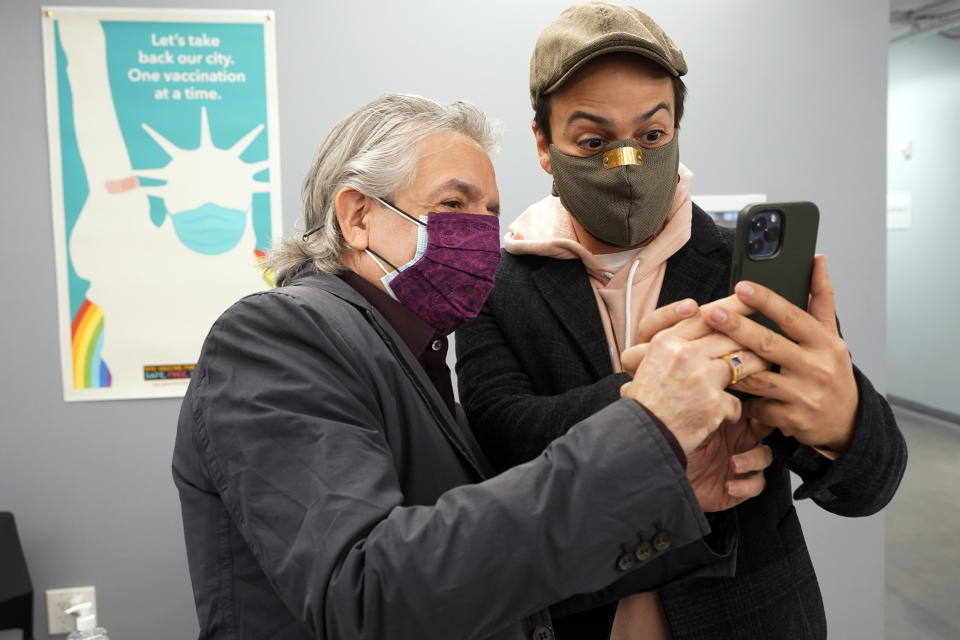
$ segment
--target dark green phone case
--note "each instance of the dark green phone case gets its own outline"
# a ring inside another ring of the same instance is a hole
[[[770,288],[803,310],[807,310],[811,278],[818,231],[819,211],[813,202],[757,203],[745,206],[738,216],[731,270],[730,292],[740,280],[749,280]],[[754,214],[766,211],[777,211],[782,215],[781,242],[779,250],[771,257],[756,260],[748,256],[747,245],[749,221]],[[757,312],[751,318],[767,327],[782,334],[775,322]]]

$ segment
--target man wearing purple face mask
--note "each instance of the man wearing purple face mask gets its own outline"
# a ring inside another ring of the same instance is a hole
[[[202,638],[419,638],[553,638],[549,609],[581,611],[687,577],[729,574],[738,533],[727,508],[762,491],[770,452],[737,442],[720,443],[687,470],[684,455],[701,444],[727,415],[717,404],[708,416],[695,407],[667,429],[630,396],[581,421],[531,462],[495,476],[454,400],[445,358],[447,334],[478,313],[492,288],[499,259],[499,198],[490,157],[496,141],[484,114],[466,103],[443,105],[417,96],[387,95],[363,107],[338,124],[323,143],[304,184],[304,229],[279,243],[269,258],[279,288],[248,296],[226,311],[211,328],[182,407],[173,459],[174,479],[180,493],[188,559]],[[756,472],[732,477],[731,456]],[[707,374],[718,382],[730,375],[723,363]],[[741,488],[734,500],[723,489],[732,482]],[[703,511],[719,511],[709,523]]]

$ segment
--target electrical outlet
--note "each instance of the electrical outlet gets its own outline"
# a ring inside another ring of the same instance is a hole
[[[92,612],[95,616],[97,612],[95,586],[89,586],[81,587],[46,590],[48,629],[49,635],[62,634],[68,634],[76,629],[75,616],[65,613],[65,610],[75,605],[89,601],[92,605]]]

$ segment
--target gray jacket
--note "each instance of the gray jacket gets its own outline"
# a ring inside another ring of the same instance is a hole
[[[224,313],[210,331],[181,409],[173,461],[174,478],[180,493],[189,565],[202,638],[296,639],[307,638],[550,638],[548,606],[572,612],[687,576],[728,574],[732,569],[735,526],[722,525],[711,548],[700,539],[711,531],[675,455],[639,405],[622,399],[581,422],[532,461],[495,476],[465,423],[451,415],[416,360],[382,316],[343,280],[308,267],[287,286],[246,297]]]

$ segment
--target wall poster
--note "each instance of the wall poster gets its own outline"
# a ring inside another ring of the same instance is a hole
[[[259,11],[43,7],[42,20],[62,374],[65,400],[85,400],[183,396],[208,328],[222,311],[242,296],[272,286],[270,274],[259,267],[272,240],[281,233],[275,34],[272,11]]]

